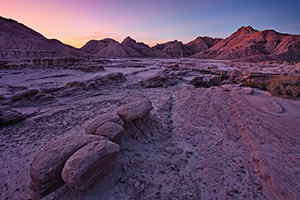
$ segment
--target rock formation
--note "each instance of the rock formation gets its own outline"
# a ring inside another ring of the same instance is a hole
[[[263,61],[267,60],[288,61],[300,61],[300,35],[296,35],[282,34],[275,31],[271,30],[258,31],[249,26],[246,27],[242,27],[239,29],[229,37],[221,41],[210,49],[203,51],[192,56],[192,57],[197,58],[228,60],[238,59],[240,61]]]
[[[30,185],[31,189],[38,195],[43,195],[48,192],[51,188],[57,184],[61,184],[61,172],[63,168],[65,163],[73,153],[74,153],[82,147],[87,144],[94,141],[103,139],[103,137],[90,135],[85,135],[81,136],[74,136],[65,138],[57,142],[53,143],[45,148],[40,152],[38,154],[33,161],[30,171],[31,182]]]
[[[31,179],[30,186],[33,192],[32,197],[38,199],[42,197],[65,183],[69,186],[75,187],[78,190],[83,190],[88,188],[89,186],[100,178],[104,176],[114,163],[120,150],[120,146],[110,140],[120,143],[125,131],[122,126],[128,127],[131,132],[133,127],[137,130],[141,125],[142,121],[149,113],[152,108],[152,103],[148,100],[142,100],[123,105],[117,111],[118,115],[112,114],[105,114],[99,117],[87,126],[85,130],[86,134],[97,134],[95,135],[91,135],[73,136],[62,139],[44,148],[34,159],[30,169],[30,175]],[[119,115],[122,119],[122,120],[117,116]]]

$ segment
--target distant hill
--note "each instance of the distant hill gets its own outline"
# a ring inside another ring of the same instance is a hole
[[[138,52],[130,47],[125,46],[116,41],[112,39],[106,38],[108,39],[98,40],[92,40],[86,43],[81,49],[83,51],[91,54],[95,56],[104,57],[142,57],[142,55]]]
[[[245,27],[242,27],[239,29],[229,37],[221,41],[214,46],[208,49],[194,55],[192,57],[196,58],[228,60],[248,61],[252,62],[259,61],[275,60],[280,61],[300,61],[300,35],[281,34],[273,30],[258,31],[249,26]]]
[[[153,49],[151,48],[147,45],[141,42],[138,43],[133,39],[128,36],[123,40],[121,44],[125,46],[131,47],[133,49],[137,51],[144,57],[153,57],[164,58],[168,58],[171,57],[167,54],[158,50]]]
[[[77,49],[68,45],[66,45],[59,41],[55,39],[48,39],[39,33],[18,22],[13,20],[0,17],[0,59],[17,59],[30,58],[53,57],[78,56],[86,55]]]
[[[212,47],[222,40],[223,39],[218,38],[204,37],[197,37],[196,39],[186,44],[185,44],[191,52],[193,54],[198,53],[202,51],[206,50]]]
[[[273,30],[269,30],[259,31],[254,29],[250,26],[240,28],[234,33],[226,39],[203,37],[198,37],[194,40],[186,44],[176,40],[156,45],[152,48],[141,42],[137,42],[129,36],[120,43],[112,39],[94,40],[88,41],[82,48],[78,49],[63,43],[55,39],[48,39],[39,33],[24,25],[14,20],[0,17],[0,60],[14,59],[35,58],[79,57],[87,56],[104,57],[117,57],[126,58],[130,57],[141,58],[161,58],[188,57],[206,59],[232,60],[239,61],[246,61],[250,62],[275,60],[277,61],[300,62],[300,35],[292,35],[279,33]]]
[[[105,57],[134,57],[138,58],[145,57],[150,57],[169,58],[169,56],[163,52],[152,49],[147,45],[143,43],[137,43],[136,41],[129,37],[128,37],[124,39],[122,43],[120,43],[112,39],[106,38],[108,39],[98,40],[92,40],[86,43],[81,49],[83,51],[92,54],[96,56]]]
[[[157,46],[152,47],[152,49],[161,51],[171,56],[172,57],[187,57],[191,55],[192,55],[192,53],[182,42],[175,40],[176,41],[171,41],[166,43],[160,44],[155,45]]]

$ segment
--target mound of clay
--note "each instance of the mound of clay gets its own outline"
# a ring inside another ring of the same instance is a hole
[[[124,124],[124,123],[118,115],[112,114],[105,114],[97,118],[85,128],[85,133],[88,134],[95,134],[96,130],[105,123],[108,122],[112,122],[116,123],[121,126],[125,125]]]
[[[119,145],[109,141],[103,140],[99,141],[95,141],[85,146],[72,155],[67,161],[63,169],[61,174],[62,178],[68,185],[73,186],[77,189],[82,190],[88,187],[100,177],[102,176],[110,169],[116,158],[120,149]]]
[[[108,138],[112,141],[119,144],[120,143],[121,143],[122,136],[125,134],[125,131],[123,127],[116,123],[112,122],[106,122],[97,129],[95,133],[96,135],[100,135]]]
[[[50,190],[52,186],[62,183],[61,172],[63,168],[65,163],[70,156],[85,145],[94,141],[104,139],[104,138],[100,136],[90,135],[85,135],[81,136],[74,136],[65,138],[48,146],[44,149],[35,157],[31,166],[30,173],[31,181],[30,186],[33,191],[37,194],[42,195]]]
[[[151,101],[147,100],[139,100],[141,101],[134,102],[124,105],[119,108],[117,112],[120,117],[121,118],[126,122],[130,122],[136,119],[138,119],[144,117],[147,113],[148,115],[149,111],[153,109]]]

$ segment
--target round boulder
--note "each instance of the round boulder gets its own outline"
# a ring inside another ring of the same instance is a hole
[[[105,123],[108,122],[113,122],[118,124],[123,127],[124,123],[120,118],[118,115],[112,114],[104,114],[97,118],[85,128],[85,133],[88,134],[95,134],[96,130]]]
[[[102,141],[97,141],[90,143],[79,150],[70,157],[67,161],[62,171],[61,176],[67,185],[72,186],[79,190],[82,190],[87,188],[98,179],[105,175],[115,161],[117,156],[120,149],[119,145],[110,141],[106,140],[100,140]]]
[[[112,141],[119,144],[121,143],[122,137],[124,135],[125,131],[123,127],[113,122],[106,122],[96,130],[95,134],[98,135],[104,136],[108,138]]]
[[[147,100],[140,100],[138,101],[126,104],[120,107],[117,112],[121,119],[122,119],[126,122],[130,122],[136,119],[138,119],[144,117],[147,113],[148,115],[149,111],[153,109],[151,101]]]
[[[94,141],[100,140],[104,140],[104,137],[93,135],[84,135],[82,136],[73,136],[62,139],[57,142],[53,143],[45,148],[40,152],[38,154],[34,159],[30,169],[30,174],[31,180],[30,187],[34,192],[38,194],[42,194],[46,192],[54,185],[62,181],[61,176],[61,172],[65,163],[70,156],[85,145]]]

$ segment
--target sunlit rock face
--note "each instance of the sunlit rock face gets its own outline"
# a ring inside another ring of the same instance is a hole
[[[258,31],[249,26],[245,27],[242,27],[230,36],[209,49],[196,54],[191,57],[198,58],[204,58],[224,60],[230,60],[237,59],[238,61],[242,61],[255,62],[272,60],[279,61],[295,61],[299,62],[300,58],[300,36],[298,35],[281,34],[273,30]]]

